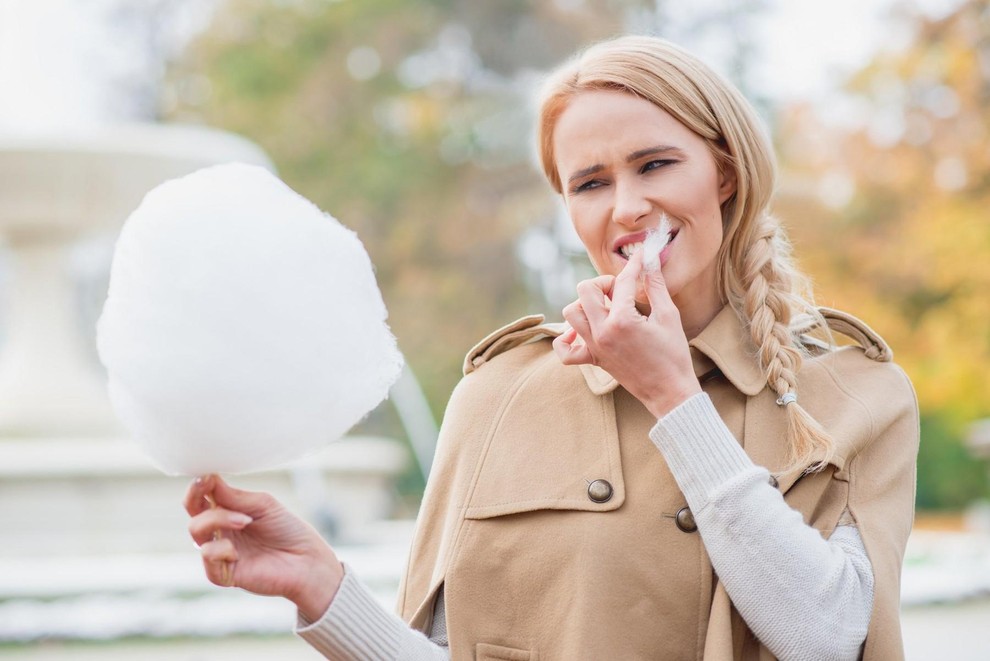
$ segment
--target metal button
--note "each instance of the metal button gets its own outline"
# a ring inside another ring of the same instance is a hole
[[[611,499],[613,492],[613,486],[607,481],[602,479],[598,479],[591,482],[588,487],[588,496],[591,501],[598,503],[604,503]]]
[[[776,489],[779,488],[779,482],[776,476],[775,476],[771,474],[768,481],[770,485],[771,486]]]
[[[685,506],[678,510],[674,518],[677,526],[680,530],[686,533],[691,533],[697,531],[697,526],[693,514],[689,508]]]

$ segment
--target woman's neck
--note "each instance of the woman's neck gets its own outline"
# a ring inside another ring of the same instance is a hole
[[[711,300],[702,301],[695,298],[688,301],[678,300],[684,297],[677,297],[673,301],[680,313],[682,325],[686,338],[690,341],[704,330],[723,308],[725,304],[713,295]]]

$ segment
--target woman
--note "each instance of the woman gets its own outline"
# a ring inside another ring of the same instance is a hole
[[[775,171],[769,141],[750,107],[735,89],[690,55],[658,38],[626,37],[596,45],[556,72],[547,84],[540,109],[539,143],[545,174],[564,202],[599,276],[578,285],[578,299],[564,309],[565,325],[542,324],[542,317],[527,317],[490,335],[467,355],[464,378],[450,399],[400,598],[399,610],[411,629],[380,610],[317,535],[265,495],[235,491],[215,477],[196,482],[187,494],[192,536],[202,547],[207,575],[219,584],[229,563],[232,583],[258,593],[284,595],[300,606],[300,634],[331,658],[624,659],[894,659],[902,657],[898,615],[900,565],[912,518],[918,430],[914,392],[881,338],[848,314],[814,308],[801,292],[782,228],[768,212]],[[658,269],[643,268],[658,256],[642,254],[646,236],[664,224]],[[829,330],[849,335],[855,344],[837,349]]]

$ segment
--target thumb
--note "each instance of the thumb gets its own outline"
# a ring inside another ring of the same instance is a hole
[[[263,516],[271,509],[275,501],[268,493],[242,490],[232,486],[215,475],[215,486],[213,492],[213,496],[218,505],[230,510],[245,513],[255,518]]]
[[[660,266],[656,268],[648,271],[644,269],[642,273],[645,291],[651,310],[661,309],[671,304],[671,299],[666,286],[666,282]]]

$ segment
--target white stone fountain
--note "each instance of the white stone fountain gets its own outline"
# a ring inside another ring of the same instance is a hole
[[[187,480],[162,476],[126,437],[111,412],[102,374],[80,331],[78,303],[68,269],[68,252],[80,239],[92,233],[118,229],[146,192],[164,180],[219,162],[240,161],[272,167],[264,153],[252,143],[231,134],[203,128],[147,124],[29,138],[0,135],[0,234],[7,246],[6,339],[0,351],[0,519],[3,523],[0,568],[0,640],[30,635],[31,622],[12,633],[3,628],[14,620],[4,612],[24,600],[115,595],[121,600],[119,617],[132,610],[133,594],[151,590],[180,593],[210,592],[187,534],[181,499]],[[399,533],[379,523],[390,514],[392,480],[410,462],[407,450],[391,438],[346,438],[292,467],[235,480],[242,487],[269,490],[345,544],[387,540],[370,554],[387,554],[386,569],[365,551],[356,561],[367,560],[366,575],[384,585],[395,583],[409,524],[399,524]],[[271,616],[232,608],[225,609],[249,628]],[[410,400],[408,376],[399,395],[405,419],[422,406]],[[118,630],[120,634],[145,632],[140,624]],[[39,615],[36,629],[43,634],[47,615]],[[60,635],[87,635],[84,627]]]
[[[73,281],[69,254],[82,238],[115,233],[146,192],[162,181],[219,162],[238,161],[272,167],[259,147],[235,135],[205,128],[130,122],[136,107],[121,80],[153,81],[161,74],[161,56],[108,17],[115,0],[84,4],[69,0],[0,0],[0,240],[4,243],[0,321],[0,657],[12,650],[5,642],[48,637],[103,638],[127,635],[183,635],[288,631],[293,618],[285,603],[212,588],[203,577],[198,555],[186,533],[187,519],[180,503],[187,480],[162,476],[129,439],[112,415],[102,374],[81,311],[78,283]],[[387,600],[403,563],[411,524],[383,521],[391,510],[393,477],[409,463],[409,452],[393,438],[347,438],[292,467],[233,480],[240,487],[269,490],[342,544],[338,550]],[[416,451],[417,462],[427,472],[437,429],[414,378],[407,372],[392,389],[391,398]],[[199,17],[185,27],[187,40],[194,24],[203,26],[215,2],[189,1],[183,7]]]

